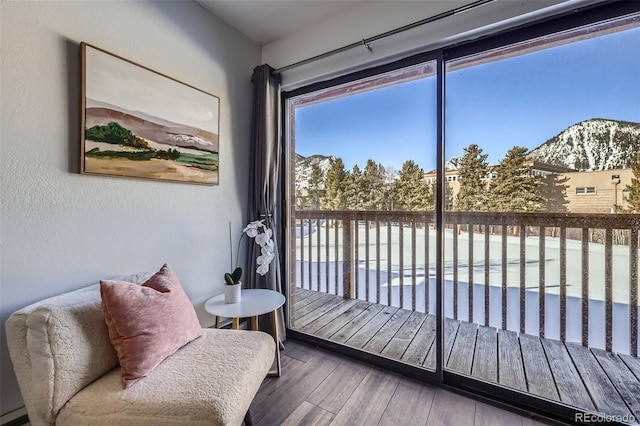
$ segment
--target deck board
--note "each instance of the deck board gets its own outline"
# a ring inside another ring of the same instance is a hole
[[[312,302],[302,307],[296,306],[294,310],[296,325],[307,315],[312,313],[317,312],[318,309],[322,309],[322,306],[328,303],[334,305],[338,305],[341,301],[333,296],[324,294],[325,295],[312,301]],[[299,324],[302,326],[303,324]]]
[[[351,346],[359,348],[363,348],[392,317],[399,309],[395,307],[386,306],[379,313],[372,318],[350,338],[346,343]]]
[[[499,383],[506,386],[527,392],[527,387],[519,341],[517,333],[512,331],[498,329],[498,346],[499,350],[498,357],[498,366],[503,366],[498,370],[499,379]],[[505,366],[509,366],[507,369]]]
[[[393,315],[363,347],[367,351],[375,353],[381,353],[397,333],[411,315],[411,311],[403,309],[398,309]]]
[[[354,305],[350,306],[345,310],[334,317],[314,333],[321,337],[330,337],[352,320],[364,312],[369,306],[368,302],[359,301]],[[308,325],[305,331],[313,333]],[[346,302],[344,306],[347,306]]]
[[[335,309],[339,309],[344,303],[340,300],[335,298],[323,304],[314,310],[303,315],[297,314],[295,321],[296,326],[303,327],[312,323],[330,313]]]
[[[296,291],[296,295],[294,307],[295,310],[298,310],[307,305],[320,298],[326,297],[327,295],[326,293],[314,292],[316,291],[298,289],[298,291]]]
[[[640,359],[629,355],[623,354],[619,354],[620,359],[622,360],[633,373],[638,380],[640,380]]]
[[[445,333],[444,337],[445,343],[444,358],[446,363],[449,360],[453,345],[457,335],[458,329],[459,331],[460,321],[455,320],[447,318],[445,321]],[[424,363],[423,366],[429,369],[435,370],[436,364],[436,345],[432,344],[430,348]],[[435,340],[435,334],[434,337]]]
[[[554,377],[559,395],[561,401],[578,407],[587,408],[591,410],[595,409],[592,401],[586,389],[581,377],[576,369],[568,352],[565,346],[562,342],[548,339],[543,339],[542,343],[546,353],[552,373]]]
[[[472,376],[495,383],[498,383],[498,376],[497,363],[498,359],[497,352],[497,330],[493,327],[478,327],[476,343],[476,347],[473,358],[472,371]]]
[[[310,316],[308,314],[303,318],[295,318],[295,326],[309,333],[315,333],[329,323],[338,316],[342,314],[358,303],[358,301],[354,299],[344,301],[343,303],[338,302],[332,309],[321,315],[315,317],[313,320],[309,321]]]
[[[489,382],[496,383],[585,409],[616,415],[633,415],[640,419],[640,359],[629,355],[616,354],[559,341],[445,318],[444,351],[445,368]],[[296,300],[301,300],[301,307],[293,306],[294,328],[301,324],[300,330],[343,344],[429,369],[435,369],[435,316],[359,300],[345,300],[340,296],[321,294],[310,290],[296,289]],[[317,415],[326,420],[323,413],[308,409],[298,413],[301,417]],[[341,417],[333,420],[338,423],[353,420]],[[356,382],[363,377],[357,376]]]
[[[341,343],[344,343],[352,337],[356,333],[373,318],[385,308],[381,305],[371,304],[361,313],[352,320],[348,322],[335,333],[331,336],[331,340]]]
[[[474,323],[469,323],[461,320],[450,357],[446,366],[449,369],[463,374],[470,375],[472,366],[474,351],[476,344],[476,338],[478,330],[478,325]]]
[[[322,294],[320,292],[308,291],[296,291],[295,296],[295,304],[296,306],[300,305],[303,301],[310,297],[318,297]],[[297,289],[300,290],[304,290],[302,289]]]
[[[519,337],[526,377],[528,378],[528,391],[533,394],[554,400],[559,401],[559,395],[555,386],[554,379],[541,342],[539,338],[522,333]]]
[[[584,347],[575,344],[566,344],[567,348],[582,378],[594,401],[597,410],[608,414],[623,415],[630,415],[628,408],[615,388],[598,362],[589,350],[584,351]]]
[[[411,312],[408,318],[384,348],[381,353],[384,356],[396,359],[401,359],[403,355],[414,338],[418,330],[427,316],[426,314],[419,312]]]
[[[413,364],[422,365],[431,346],[435,340],[435,328],[436,324],[434,315],[428,315],[425,319],[416,333],[412,341],[403,355],[400,359],[405,362]]]
[[[613,384],[629,407],[636,419],[640,419],[640,383],[631,372],[627,366],[618,355],[599,349],[592,348],[591,350],[594,355]]]

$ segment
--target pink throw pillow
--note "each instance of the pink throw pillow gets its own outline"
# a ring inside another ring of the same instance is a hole
[[[147,375],[165,359],[186,344],[202,335],[202,329],[196,315],[194,308],[183,289],[176,275],[166,263],[160,270],[141,285],[121,281],[101,280],[100,287],[102,306],[111,342],[116,350],[120,362],[123,385],[127,388]]]

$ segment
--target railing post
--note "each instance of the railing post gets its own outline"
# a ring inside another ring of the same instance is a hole
[[[560,283],[560,340],[564,342],[566,341],[567,311],[567,257],[567,244],[566,240],[567,236],[566,227],[562,226],[560,229]]]
[[[582,264],[582,300],[582,346],[588,346],[589,336],[589,273],[589,228],[583,228],[582,231],[581,252]]]
[[[305,288],[305,278],[304,263],[305,259],[304,240],[304,220],[306,219],[301,219],[300,224],[300,264],[301,262],[300,272],[301,284],[302,288]],[[310,283],[308,289],[311,290]]]
[[[545,238],[546,228],[540,225],[539,230],[539,337],[544,338],[545,334],[545,318],[546,312],[545,308],[546,294],[545,285],[546,281],[545,272],[546,255],[545,248]]]
[[[629,326],[630,330],[630,355],[637,357],[638,353],[637,347],[638,345],[638,228],[633,228],[630,232],[629,250],[630,256],[629,290],[630,322]]]
[[[519,226],[519,261],[520,283],[520,333],[525,333],[526,329],[526,272],[525,268],[526,264],[526,231],[524,223]]]
[[[613,331],[613,253],[613,229],[606,229],[605,232],[605,347],[606,351],[610,352],[612,351]],[[632,309],[631,305],[629,308]]]
[[[351,218],[346,216],[343,220],[343,251],[342,255],[343,261],[343,299],[352,299],[354,294],[353,288],[352,271],[352,258],[353,254],[352,241],[352,235]]]
[[[453,228],[454,232],[452,234],[453,266],[452,270],[453,276],[453,319],[458,319],[458,275],[458,266],[459,262],[458,257],[458,246],[459,224],[457,218],[453,217],[452,216],[451,221]],[[427,275],[426,275],[428,280],[428,273]]]
[[[484,226],[484,276],[485,283],[484,296],[484,308],[485,326],[489,326],[490,318],[490,238],[489,225],[485,223]]]

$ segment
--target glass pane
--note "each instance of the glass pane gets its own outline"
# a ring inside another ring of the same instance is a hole
[[[289,101],[289,139],[291,144],[290,235],[292,281],[291,328],[388,358],[410,363],[416,366],[434,368],[435,308],[435,231],[433,223],[436,139],[436,89],[435,62],[429,62],[348,84],[296,97]]]
[[[632,421],[640,415],[638,408],[637,342],[638,238],[636,214],[640,209],[630,194],[640,194],[640,136],[640,32],[638,15],[533,40],[449,62],[446,77],[446,111],[447,205],[445,240],[446,369],[474,378],[527,392],[588,411],[616,416],[616,421]]]

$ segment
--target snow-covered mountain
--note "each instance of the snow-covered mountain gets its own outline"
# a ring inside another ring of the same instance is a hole
[[[528,154],[528,158],[549,164],[568,167],[582,171],[604,170],[622,168],[629,168],[636,159],[640,146],[640,123],[603,119],[591,119],[576,124],[569,127]]]
[[[528,153],[530,159],[553,165],[568,167],[576,170],[583,171],[605,170],[623,168],[629,168],[636,159],[640,148],[640,123],[595,118],[578,123],[567,128],[554,137]],[[332,163],[336,160],[335,156],[314,155],[307,157],[296,154],[295,170],[296,182],[296,190],[307,188],[313,164],[317,164],[325,175]],[[445,164],[445,170],[456,170],[459,166],[460,157],[452,157]]]
[[[295,165],[295,186],[296,190],[299,190],[308,188],[308,182],[311,175],[312,168],[315,163],[320,167],[325,177],[328,170],[336,159],[336,156],[331,156],[315,155],[306,157],[296,154]],[[323,189],[323,183],[320,189]]]

